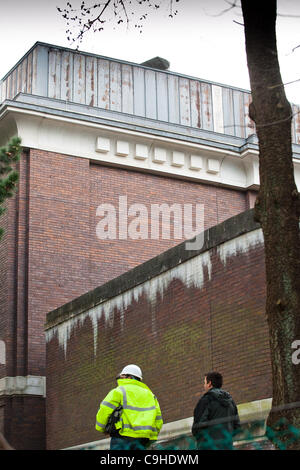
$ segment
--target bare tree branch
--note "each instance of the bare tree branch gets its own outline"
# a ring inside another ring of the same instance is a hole
[[[300,47],[300,45],[297,46],[292,49],[292,53],[297,49]]]
[[[300,81],[300,79],[297,79],[289,82],[287,82],[283,84],[274,85],[270,87],[269,88],[269,89],[273,89],[275,88],[284,86],[292,84],[297,82]],[[300,47],[299,45],[298,47]]]
[[[233,22],[244,27],[244,24],[239,22],[235,20],[233,20]]]
[[[233,9],[237,7],[237,0],[234,0],[233,2],[226,0],[224,0],[226,3],[230,5],[229,8],[227,8],[223,10],[217,14],[209,14],[209,16],[216,17],[222,16],[224,14]]]
[[[83,36],[91,30],[98,32],[104,30],[104,24],[112,19],[115,21],[116,25],[126,22],[128,27],[131,19],[136,14],[137,18],[134,25],[142,33],[142,23],[147,19],[148,13],[144,11],[142,14],[137,12],[141,5],[154,11],[160,8],[162,4],[165,0],[106,0],[106,1],[87,6],[84,0],[82,0],[80,8],[73,8],[70,2],[66,2],[66,8],[62,9],[57,7],[58,12],[60,13],[67,24],[67,39],[72,42],[82,42]],[[169,6],[169,17],[172,18],[178,13],[178,10],[174,10],[174,2],[177,3],[181,0],[168,0]],[[71,23],[73,30],[71,32]],[[98,13],[99,8],[100,12]],[[109,8],[110,12],[108,13]]]

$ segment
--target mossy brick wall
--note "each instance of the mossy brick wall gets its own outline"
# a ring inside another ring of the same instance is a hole
[[[271,397],[272,393],[268,335],[268,329],[265,314],[265,276],[263,243],[249,244],[246,237],[257,232],[251,211],[233,218],[207,231],[205,244],[198,254],[184,251],[184,244],[179,245],[82,297],[47,315],[47,448],[52,449],[68,447],[98,440],[103,436],[94,429],[95,417],[100,402],[109,390],[116,385],[115,376],[125,364],[137,363],[144,371],[144,380],[158,397],[165,422],[171,422],[192,416],[194,408],[203,391],[203,374],[209,370],[218,370],[224,375],[224,388],[230,392],[238,404]],[[111,295],[120,296],[122,291],[128,295],[143,278],[146,284],[162,275],[162,271],[171,272],[182,263],[191,263],[196,260],[193,276],[204,275],[203,284],[197,287],[181,276],[172,278],[164,291],[150,298],[146,290],[124,310],[116,308],[106,319],[104,314],[99,318],[96,330],[93,316],[82,317],[95,303],[109,299]],[[62,337],[68,326],[70,337]],[[209,253],[210,264],[203,263]],[[222,252],[221,247],[230,247]]]

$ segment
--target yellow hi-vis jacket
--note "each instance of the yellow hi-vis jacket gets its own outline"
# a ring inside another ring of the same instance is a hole
[[[121,404],[123,408],[120,420],[115,425],[119,432],[120,436],[124,436],[136,438],[147,438],[151,440],[156,440],[161,429],[163,422],[160,407],[157,399],[146,384],[134,379],[117,379],[118,387],[111,390],[101,403],[96,418],[96,430],[104,433],[110,414]]]

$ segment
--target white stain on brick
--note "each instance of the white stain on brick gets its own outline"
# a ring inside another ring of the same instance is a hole
[[[264,239],[262,229],[258,229],[251,232],[249,232],[231,240],[224,243],[218,247],[217,252],[219,254],[222,264],[225,266],[228,258],[237,256],[240,253],[248,253],[251,249],[264,244]]]
[[[155,305],[158,294],[163,298],[164,294],[171,282],[175,279],[179,279],[188,287],[195,287],[200,289],[203,287],[206,271],[210,280],[211,278],[211,264],[210,253],[206,252],[195,257],[170,269],[155,277],[131,289],[88,310],[61,323],[46,331],[46,342],[51,341],[54,336],[58,337],[59,344],[64,350],[66,358],[67,345],[73,330],[78,327],[82,326],[87,318],[91,320],[93,328],[94,346],[94,355],[97,351],[98,331],[98,325],[101,318],[104,318],[106,326],[113,327],[114,321],[114,312],[119,310],[121,317],[121,326],[123,329],[124,321],[124,312],[133,302],[137,302],[142,295],[145,295],[149,303]],[[155,323],[152,317],[152,327],[154,327]]]

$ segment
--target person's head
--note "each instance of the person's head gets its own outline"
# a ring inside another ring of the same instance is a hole
[[[141,369],[137,365],[131,364],[124,367],[117,378],[128,378],[140,381],[142,380],[142,373]]]
[[[136,376],[127,374],[121,374],[116,378],[120,379],[118,378],[123,379],[131,379],[141,381],[141,379]]]
[[[204,388],[206,392],[212,388],[221,388],[223,383],[223,379],[221,374],[217,372],[212,371],[205,374],[204,379]]]

